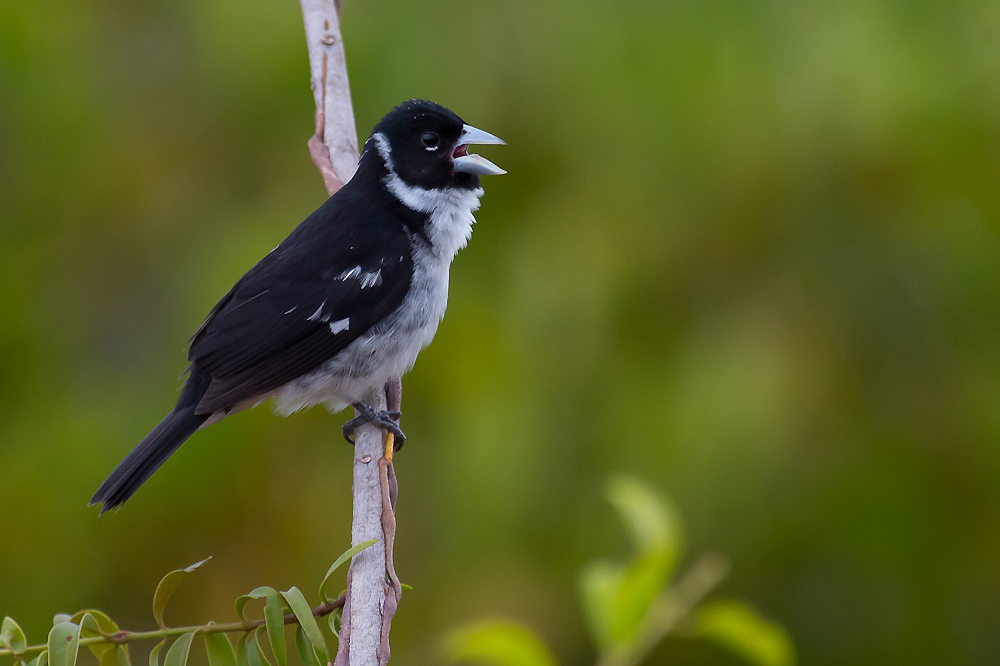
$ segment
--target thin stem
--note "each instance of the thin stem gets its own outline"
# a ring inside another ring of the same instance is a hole
[[[189,632],[214,633],[247,632],[265,625],[265,619],[218,624],[213,622],[202,625],[161,629],[152,631],[138,632],[123,630],[110,634],[79,639],[80,646],[108,643],[119,645],[136,641],[151,639],[159,639],[182,635]],[[344,606],[346,596],[342,595],[337,599],[312,609],[312,616],[323,617]],[[21,655],[43,651],[49,649],[47,644],[28,646]],[[298,620],[293,613],[284,614],[284,624],[298,624]],[[8,649],[0,649],[0,656],[11,656],[15,653]]]

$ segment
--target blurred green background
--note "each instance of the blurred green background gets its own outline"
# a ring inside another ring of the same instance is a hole
[[[600,492],[610,471],[628,472],[670,493],[686,519],[690,552],[723,551],[735,568],[720,592],[747,599],[791,630],[804,664],[997,664],[1000,659],[1000,8],[994,0],[773,2],[702,1],[348,2],[342,17],[357,121],[362,138],[387,109],[409,97],[433,98],[511,145],[482,151],[510,173],[488,181],[475,237],[453,266],[449,315],[403,385],[407,445],[397,459],[400,493],[396,569],[410,585],[394,625],[394,665],[436,663],[434,644],[445,629],[474,618],[508,615],[537,628],[566,665],[592,660],[574,590],[578,569],[597,556],[627,554],[625,535]],[[164,572],[215,555],[167,609],[168,624],[231,619],[233,598],[260,584],[313,590],[332,559],[349,545],[351,450],[338,433],[341,420],[317,409],[282,420],[259,408],[198,434],[118,513],[99,518],[85,503],[105,476],[174,403],[185,343],[218,296],[325,198],[306,148],[314,113],[299,6],[292,0],[37,0],[0,2],[0,614],[17,618],[37,643],[55,614],[97,605],[132,629],[151,628],[151,591]],[[672,638],[657,650],[650,663],[740,664],[710,645]]]

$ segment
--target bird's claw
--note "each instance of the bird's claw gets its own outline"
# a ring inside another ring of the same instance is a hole
[[[377,410],[364,403],[357,403],[352,406],[359,412],[358,416],[345,423],[342,428],[344,438],[353,445],[355,441],[352,437],[357,427],[369,423],[393,433],[395,439],[394,448],[398,450],[406,439],[405,435],[399,427],[398,421],[401,416],[401,412],[397,410]]]

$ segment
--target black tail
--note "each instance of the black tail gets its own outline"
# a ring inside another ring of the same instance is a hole
[[[91,499],[89,505],[102,504],[101,514],[122,504],[208,419],[208,415],[195,415],[195,409],[211,382],[211,377],[193,368],[176,406],[139,444],[116,468],[104,482]]]

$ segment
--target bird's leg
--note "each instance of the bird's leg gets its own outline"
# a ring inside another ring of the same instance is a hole
[[[401,412],[397,410],[377,410],[362,402],[353,404],[359,415],[345,423],[342,428],[342,432],[346,440],[354,444],[352,436],[356,428],[366,423],[370,423],[386,430],[393,434],[400,447],[405,440],[405,435],[398,426],[397,421],[401,416]]]
[[[387,409],[401,413],[401,395],[402,387],[400,377],[393,377],[388,380],[384,388],[387,402]],[[386,436],[385,449],[384,456],[391,465],[394,452],[399,450],[404,442],[404,438],[397,441],[393,433],[389,431]],[[398,425],[399,420],[398,417],[396,420]],[[395,501],[393,497],[393,506]]]

